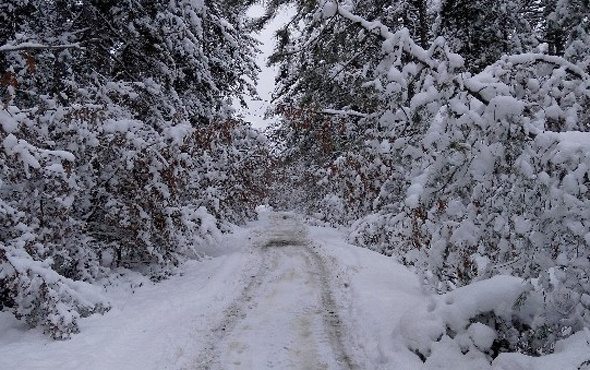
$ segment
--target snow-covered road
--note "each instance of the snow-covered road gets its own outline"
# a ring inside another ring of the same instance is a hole
[[[179,369],[206,370],[333,369],[337,370],[444,369],[460,370],[585,369],[590,365],[590,335],[576,334],[557,347],[553,355],[536,358],[515,354],[500,355],[493,363],[483,349],[494,334],[482,324],[470,324],[469,319],[475,314],[500,307],[508,292],[518,293],[519,279],[503,276],[456,290],[445,296],[426,294],[414,273],[390,259],[374,252],[346,244],[343,233],[333,228],[304,225],[295,214],[261,212],[259,220],[224,237],[220,244],[206,251],[210,258],[185,263],[177,275],[155,285],[143,277],[127,272],[105,291],[114,308],[104,315],[95,315],[80,321],[81,332],[68,341],[51,341],[38,329],[29,329],[6,312],[0,312],[0,369],[120,370]],[[463,323],[462,332],[452,338],[444,333],[449,324]],[[428,358],[423,362],[417,354],[418,350]]]
[[[118,286],[109,287],[107,293],[114,306],[105,316],[95,315],[80,321],[81,332],[68,341],[53,341],[44,336],[39,329],[27,330],[25,326],[5,312],[0,312],[0,369],[256,369],[389,369],[392,358],[386,352],[395,321],[399,314],[418,301],[421,295],[416,276],[377,253],[347,245],[336,229],[304,226],[295,214],[283,213],[261,213],[259,220],[225,237],[221,244],[207,251],[211,257],[199,262],[189,262],[182,266],[182,274],[157,284],[130,273],[119,280]],[[394,302],[399,309],[393,311],[387,308]],[[400,282],[392,293],[392,280]],[[368,302],[359,306],[352,302]]]
[[[292,215],[275,213],[270,215],[270,228],[255,230],[254,251],[259,267],[238,298],[225,311],[225,317],[212,328],[208,347],[200,354],[196,363],[198,369],[353,369],[358,368],[348,353],[349,330],[339,316],[339,308],[332,293],[330,282],[334,280],[324,258],[317,253],[311,241],[305,237],[304,226]]]

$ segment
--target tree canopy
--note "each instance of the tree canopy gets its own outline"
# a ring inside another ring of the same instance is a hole
[[[248,124],[231,117],[231,100],[251,92],[257,71],[254,59],[257,44],[246,29],[243,5],[229,2],[159,1],[65,1],[9,0],[0,4],[0,62],[2,106],[0,110],[0,223],[0,306],[7,307],[33,326],[41,325],[53,338],[66,338],[77,329],[77,317],[104,311],[109,306],[89,283],[112,276],[120,268],[133,268],[159,280],[182,259],[199,257],[201,245],[212,242],[229,222],[240,223],[252,216],[255,206],[263,201],[269,159],[265,138]]]
[[[286,186],[302,189],[298,196],[278,203],[297,208],[330,223],[351,225],[350,241],[395,257],[422,273],[425,284],[438,293],[498,274],[510,274],[526,278],[531,285],[514,310],[515,322],[503,323],[503,350],[519,350],[534,354],[549,352],[557,339],[588,326],[590,314],[588,277],[590,272],[590,195],[590,132],[590,59],[587,46],[589,33],[588,2],[579,1],[446,1],[438,2],[327,1],[297,2],[295,18],[277,33],[278,46],[272,60],[280,69],[275,107],[284,117],[273,129],[273,136],[281,142],[286,183],[279,184],[277,194]],[[535,303],[542,307],[525,319],[519,316]]]

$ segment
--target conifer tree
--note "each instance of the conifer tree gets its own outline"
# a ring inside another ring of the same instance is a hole
[[[511,33],[508,12],[508,1],[482,0],[473,1],[465,0],[446,0],[442,2],[439,17],[437,34],[444,36],[451,48],[463,57],[467,68],[472,71],[478,72],[495,61],[502,55],[508,53]]]
[[[587,69],[590,64],[588,60],[590,58],[587,45],[590,40],[590,22],[588,18],[590,11],[590,5],[588,1],[580,0],[553,0],[544,2],[546,19],[543,25],[544,34],[543,38],[548,44],[550,54],[563,56],[572,61],[585,63]]]

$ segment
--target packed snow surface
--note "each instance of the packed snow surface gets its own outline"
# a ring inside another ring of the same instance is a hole
[[[590,336],[582,332],[559,343],[554,354],[538,358],[515,354],[502,354],[493,361],[487,354],[496,336],[495,330],[483,324],[470,322],[470,318],[482,312],[493,311],[501,315],[502,308],[516,299],[523,288],[523,282],[516,278],[502,276],[442,295],[433,295],[423,290],[416,275],[388,258],[371,251],[346,244],[343,234],[334,228],[306,226],[296,214],[274,213],[261,209],[259,220],[224,237],[222,244],[206,252],[211,256],[203,261],[185,263],[181,269],[182,273],[158,284],[153,284],[132,273],[121,277],[118,285],[110,285],[104,292],[115,307],[104,315],[96,315],[80,320],[82,332],[68,341],[51,341],[37,329],[28,329],[6,312],[0,312],[0,369],[344,369],[586,369],[590,364]],[[453,338],[447,333],[446,328],[452,328]]]

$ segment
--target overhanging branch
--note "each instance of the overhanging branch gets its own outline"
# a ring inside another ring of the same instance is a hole
[[[0,46],[0,51],[5,53],[17,51],[36,50],[55,50],[76,49],[82,49],[82,47],[78,44],[50,45],[39,44],[31,43],[23,43],[18,45],[6,45]]]
[[[358,117],[363,118],[367,118],[368,114],[352,110],[344,110],[328,109],[324,109],[319,111],[313,111],[316,113],[330,115],[341,115]]]

